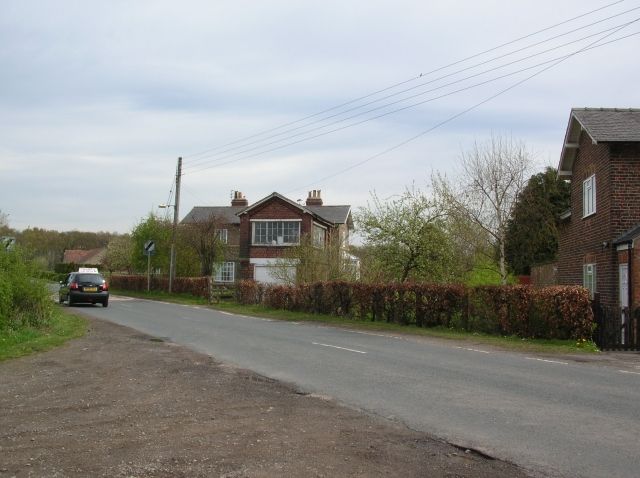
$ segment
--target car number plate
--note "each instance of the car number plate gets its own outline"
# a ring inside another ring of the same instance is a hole
[[[97,292],[97,287],[84,287],[84,292]]]

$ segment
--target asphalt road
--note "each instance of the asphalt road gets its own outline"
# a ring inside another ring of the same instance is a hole
[[[410,427],[515,463],[543,476],[582,477],[635,477],[640,473],[640,369],[632,367],[618,368],[454,345],[444,342],[397,337],[392,335],[350,331],[327,327],[244,317],[200,308],[112,296],[109,309],[99,306],[78,306],[82,312],[185,345],[219,359],[273,378],[296,384],[301,390],[330,396],[343,403],[402,421]]]

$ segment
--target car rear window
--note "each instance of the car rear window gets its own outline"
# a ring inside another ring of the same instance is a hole
[[[76,276],[77,281],[83,283],[81,282],[101,283],[105,280],[103,278],[100,274],[88,273],[81,273]]]

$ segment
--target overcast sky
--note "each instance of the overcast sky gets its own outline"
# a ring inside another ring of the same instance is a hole
[[[382,198],[397,194],[413,183],[424,188],[433,169],[454,177],[461,152],[493,135],[509,135],[528,144],[536,169],[557,164],[571,107],[640,107],[640,35],[611,41],[639,31],[640,1],[520,0],[516,2],[460,0],[440,1],[371,0],[273,1],[39,1],[0,2],[0,208],[14,228],[126,232],[170,196],[178,155],[184,158],[180,217],[197,205],[228,205],[232,190],[242,191],[252,203],[276,190],[294,200],[305,198],[309,189],[321,189],[325,204],[365,206],[373,190]],[[512,43],[508,43],[560,23],[566,23]]]

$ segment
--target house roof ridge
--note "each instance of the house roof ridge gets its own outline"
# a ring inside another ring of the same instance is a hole
[[[640,108],[636,108],[630,107],[626,108],[610,107],[574,107],[571,112],[578,111],[592,111],[615,112],[640,112]]]

